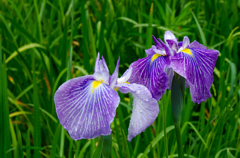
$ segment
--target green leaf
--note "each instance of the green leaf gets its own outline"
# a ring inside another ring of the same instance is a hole
[[[160,140],[164,137],[164,131],[161,131],[152,141],[145,150],[142,156],[144,157],[149,153],[151,148],[155,147]],[[173,124],[172,126],[167,127],[166,129],[166,133],[167,133],[174,129],[175,128]]]
[[[192,14],[198,28],[202,41],[203,45],[207,46],[207,44],[205,36],[199,23],[194,13],[193,12],[192,10]]]
[[[149,16],[149,20],[148,25],[147,32],[146,36],[147,35],[146,45],[146,49],[149,49],[151,47],[152,43],[152,28],[153,14],[153,3],[151,3],[151,6]]]
[[[101,138],[98,143],[98,145],[95,150],[92,156],[92,158],[100,158],[101,156],[103,145],[102,138]]]
[[[56,151],[58,143],[58,140],[60,136],[61,129],[61,125],[59,122],[59,124],[54,135],[52,146],[50,154],[50,158],[55,158],[56,156]]]
[[[228,148],[227,153],[228,158],[235,158],[230,152]]]
[[[112,135],[111,134],[109,135],[105,135],[107,136],[103,135],[101,136],[102,142],[102,152],[103,158],[111,158],[111,154],[112,142]]]

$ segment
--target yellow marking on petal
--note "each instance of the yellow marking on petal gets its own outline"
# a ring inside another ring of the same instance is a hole
[[[186,48],[181,51],[182,52],[186,53],[192,56],[193,57],[190,49]]]
[[[131,83],[128,82],[123,82],[129,84]]]
[[[117,91],[119,90],[119,87],[115,87],[114,90]]]
[[[151,63],[160,56],[163,56],[159,54],[154,54],[151,59]]]
[[[102,80],[100,81],[93,81],[92,86],[92,94],[93,92],[97,87],[101,85],[103,81]]]

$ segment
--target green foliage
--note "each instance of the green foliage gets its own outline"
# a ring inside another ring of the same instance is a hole
[[[196,40],[210,48],[219,50],[221,54],[218,59],[214,73],[214,80],[211,90],[212,97],[200,105],[192,103],[189,88],[185,92],[181,121],[183,150],[185,157],[239,157],[240,129],[239,123],[240,109],[240,84],[239,45],[240,4],[239,0],[212,1],[190,0],[175,1],[171,0],[148,0],[144,1],[124,0],[93,0],[69,1],[49,0],[33,1],[1,0],[0,5],[0,104],[1,108],[0,113],[0,157],[88,157],[99,156],[99,139],[73,141],[58,121],[53,100],[54,94],[58,87],[68,79],[93,73],[97,52],[104,56],[112,73],[119,56],[121,57],[120,66],[120,73],[124,72],[131,63],[145,56],[144,50],[150,47],[152,43],[151,34],[161,39],[166,30],[170,30],[181,40],[187,35],[191,41]],[[166,157],[166,149],[171,157],[177,157],[177,148],[171,109],[171,91],[167,91],[159,103],[159,107],[164,104],[164,108],[160,107],[160,112],[155,122],[142,133],[129,142],[126,139],[132,107],[131,102],[132,98],[127,95],[121,95],[121,102],[117,110],[117,114],[111,126],[112,130],[112,146],[111,153],[113,158],[132,157]],[[167,140],[168,148],[165,147],[163,118],[163,108],[165,110]]]

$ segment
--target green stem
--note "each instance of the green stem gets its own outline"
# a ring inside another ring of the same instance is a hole
[[[183,152],[182,147],[181,136],[180,121],[176,122],[174,122],[176,134],[177,141],[178,151],[178,156],[179,158],[183,158]]]
[[[162,106],[163,115],[164,129],[165,145],[166,147],[166,157],[168,157],[168,147],[167,136],[166,132],[167,134],[166,129],[166,124],[165,113],[165,109],[163,101],[162,100],[163,105]]]
[[[102,142],[102,154],[103,158],[111,158],[111,152],[112,142],[112,138],[111,134],[109,135],[103,135],[101,136]]]

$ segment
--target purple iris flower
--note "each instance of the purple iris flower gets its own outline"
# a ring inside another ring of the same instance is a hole
[[[161,99],[161,90],[163,95],[166,90],[171,88],[171,84],[174,73],[175,72],[180,75],[186,79],[185,84],[185,88],[189,86],[192,99],[192,101],[199,104],[206,99],[212,97],[209,90],[213,82],[213,72],[215,65],[219,52],[216,50],[211,50],[200,44],[196,41],[190,43],[189,38],[185,36],[182,42],[178,42],[178,40],[171,31],[166,31],[164,35],[164,39],[165,43],[159,39],[157,40],[153,35],[153,39],[155,43],[150,49],[146,50],[148,56],[135,62],[129,66],[133,68],[133,72],[129,80],[130,81],[144,85],[149,89],[155,99]]]
[[[159,111],[157,100],[154,99],[146,87],[135,83],[131,84],[128,81],[132,72],[132,68],[128,69],[121,78],[118,78],[119,59],[116,68],[113,74],[110,77],[108,68],[103,57],[99,61],[99,54],[98,54],[95,65],[95,71],[93,75],[90,75],[76,78],[69,80],[61,85],[55,94],[54,99],[56,107],[56,111],[60,122],[74,140],[83,139],[91,139],[101,135],[107,135],[111,134],[111,130],[110,125],[115,117],[116,109],[120,101],[117,91],[118,90],[123,93],[127,93],[130,92],[133,96],[133,108],[128,131],[128,140],[131,141],[131,139],[140,133],[153,123],[157,116]]]
[[[171,85],[171,81],[174,73],[173,72],[170,66],[170,60],[169,58],[172,52],[172,50],[164,43],[159,39],[159,42],[153,35],[153,39],[156,45],[154,45],[149,49],[145,50],[148,57],[140,59],[137,61],[132,63],[130,66],[133,70],[133,72],[129,80],[132,83],[137,83],[146,86],[149,90],[154,98],[158,100],[160,100],[161,96],[165,93],[166,89],[170,89]]]

